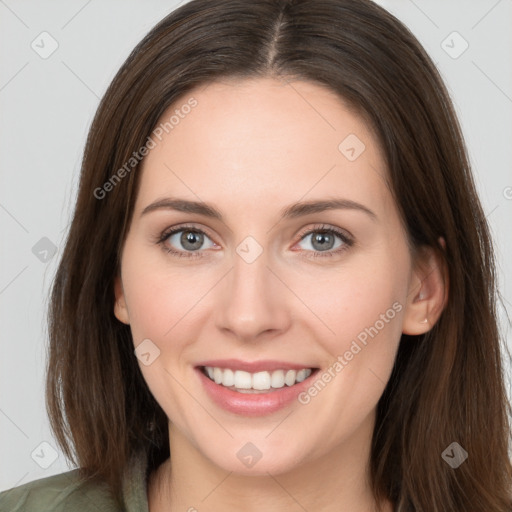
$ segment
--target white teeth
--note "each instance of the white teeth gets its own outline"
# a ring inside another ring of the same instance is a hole
[[[309,375],[306,369],[302,369],[297,372],[297,374],[296,378],[297,382],[301,382],[306,379]]]
[[[258,390],[263,390],[270,389],[271,385],[271,378],[269,372],[263,371],[264,372],[259,372],[252,375],[252,388]]]
[[[250,389],[252,386],[252,378],[250,373],[244,371],[240,371],[236,370],[234,374],[234,385],[236,388],[245,389]],[[223,381],[221,385],[224,385]]]
[[[222,383],[223,379],[223,373],[221,369],[219,368],[214,368],[214,379],[215,383],[220,384]]]
[[[294,370],[288,370],[285,376],[285,381],[286,385],[291,386],[295,383],[296,379],[297,372]]]
[[[273,372],[272,371],[271,382],[271,387],[274,388],[282,388],[285,384],[284,371],[282,370],[277,370]]]
[[[298,371],[294,370],[276,370],[272,372],[265,371],[257,372],[252,374],[248,372],[239,370],[224,369],[216,367],[205,367],[206,372],[210,379],[221,385],[242,390],[268,390],[271,388],[279,389],[285,386],[290,386],[303,381],[312,374],[312,369],[305,368]]]
[[[234,376],[234,372],[230,369],[225,369],[223,373],[222,384],[225,386],[233,386],[235,381]]]

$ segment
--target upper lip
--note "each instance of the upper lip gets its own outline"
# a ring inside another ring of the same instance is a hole
[[[274,360],[248,361],[244,361],[236,359],[223,359],[219,360],[210,360],[201,362],[196,366],[201,367],[215,367],[234,370],[240,370],[252,373],[264,371],[269,371],[269,372],[281,369],[286,370],[292,369],[295,370],[314,368],[313,366],[307,364],[295,363]]]

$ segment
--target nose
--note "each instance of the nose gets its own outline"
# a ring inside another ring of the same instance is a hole
[[[246,260],[237,253],[233,253],[233,265],[219,289],[216,304],[216,327],[222,331],[224,335],[228,334],[242,341],[255,341],[268,336],[274,337],[283,333],[289,328],[291,320],[290,302],[292,294],[277,276],[277,272],[269,266],[269,259],[265,250],[254,261]]]

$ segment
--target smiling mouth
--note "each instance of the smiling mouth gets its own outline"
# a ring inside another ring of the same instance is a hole
[[[318,368],[303,368],[298,370],[290,369],[279,369],[271,371],[263,371],[251,373],[241,370],[208,366],[201,366],[200,369],[204,375],[217,384],[226,388],[237,392],[250,394],[255,393],[265,393],[274,392],[284,388],[291,387],[309,378],[319,370]]]

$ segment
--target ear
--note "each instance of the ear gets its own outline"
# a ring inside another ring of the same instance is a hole
[[[447,246],[442,236],[438,241],[442,249],[438,251],[431,247],[424,246],[418,249],[415,258],[413,271],[409,289],[403,321],[402,332],[409,335],[418,335],[429,331],[438,320],[446,304],[448,295],[448,274],[445,261],[442,252]]]
[[[117,319],[122,322],[129,325],[129,316],[122,285],[121,276],[117,275],[114,281],[114,290],[115,296],[114,313]]]

